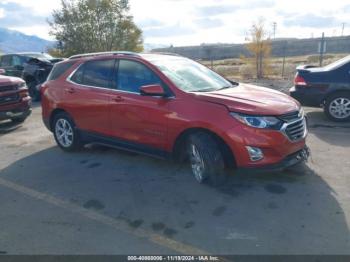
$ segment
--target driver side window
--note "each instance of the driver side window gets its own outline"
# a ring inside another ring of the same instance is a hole
[[[138,62],[133,61],[129,60],[119,60],[118,72],[115,80],[117,89],[120,90],[135,93],[140,93],[140,87],[142,86],[156,84],[160,84],[162,83],[159,77],[152,71],[144,65]]]

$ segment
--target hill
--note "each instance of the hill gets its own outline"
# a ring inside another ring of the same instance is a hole
[[[216,60],[231,58],[239,58],[241,55],[250,56],[244,44],[203,44],[198,46],[190,46],[174,47],[153,49],[153,51],[160,52],[170,52],[179,54],[193,59]],[[320,38],[299,39],[293,38],[286,38],[284,39],[280,39],[272,40],[272,51],[271,55],[274,57],[293,56],[301,56],[317,54],[319,48]],[[325,53],[341,54],[350,53],[350,36],[345,36],[341,37],[325,37],[325,44],[326,48]]]
[[[0,51],[4,53],[21,52],[25,52],[29,51],[34,52],[43,52],[47,50],[47,48],[53,46],[54,42],[43,39],[36,36],[30,36],[14,30],[10,30],[5,28],[0,28]]]

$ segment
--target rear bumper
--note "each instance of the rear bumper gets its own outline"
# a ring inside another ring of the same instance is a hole
[[[12,104],[5,105],[1,105],[0,108],[0,121],[5,120],[19,118],[24,118],[28,117],[31,113],[32,109],[31,108],[31,100],[28,96],[28,98],[25,98],[20,102]]]
[[[295,165],[308,160],[310,153],[310,152],[309,148],[305,145],[306,146],[302,149],[286,157],[281,161],[277,163],[263,166],[259,167],[251,167],[239,168],[239,170],[243,171],[264,172],[274,172],[281,171],[287,168]]]
[[[292,97],[298,101],[304,106],[316,107],[320,107],[324,99],[325,94],[320,89],[316,88],[301,88],[293,86],[289,91],[291,97]]]

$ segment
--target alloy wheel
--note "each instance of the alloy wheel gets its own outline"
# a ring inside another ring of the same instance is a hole
[[[204,174],[205,170],[205,166],[204,161],[196,146],[193,144],[191,144],[190,147],[190,160],[192,171],[197,181],[201,183],[205,178]]]
[[[329,105],[329,113],[335,118],[340,119],[344,119],[350,117],[350,100],[349,98],[341,97],[337,97],[339,98],[335,98]]]
[[[65,147],[66,148],[70,147],[73,143],[74,136],[73,133],[73,129],[70,123],[65,119],[61,118],[56,121],[55,130],[55,132],[57,139],[61,146]]]

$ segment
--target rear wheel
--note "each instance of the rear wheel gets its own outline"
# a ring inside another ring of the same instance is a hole
[[[226,181],[227,177],[225,170],[225,165],[223,155],[217,142],[210,134],[203,132],[197,132],[190,135],[188,139],[187,146],[187,152],[191,168],[195,179],[200,183],[208,183],[214,186],[218,186],[222,184]]]
[[[74,151],[80,148],[81,148],[82,144],[79,135],[78,131],[76,129],[73,121],[69,115],[65,113],[60,113],[55,116],[53,123],[53,131],[56,142],[60,148],[61,148],[66,151]]]
[[[326,99],[324,110],[327,117],[334,121],[341,122],[347,121],[350,120],[350,93],[337,93],[330,96],[330,97]]]

